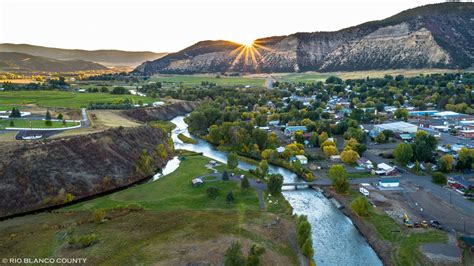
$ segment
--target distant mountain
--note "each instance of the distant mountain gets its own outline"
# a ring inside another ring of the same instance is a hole
[[[105,70],[108,68],[100,64],[81,60],[58,60],[45,57],[33,56],[28,54],[20,53],[0,52],[0,71],[11,72],[70,72],[92,70]]]
[[[124,66],[135,67],[148,60],[154,60],[163,57],[167,53],[141,52],[135,52],[116,50],[94,50],[90,51],[86,50],[68,49],[53,48],[26,44],[13,44],[5,43],[0,45],[0,52],[14,52],[46,57],[59,60],[81,60],[94,62],[108,66]]]
[[[203,41],[178,52],[150,62],[146,62],[136,68],[133,73],[144,75],[151,75],[157,73],[174,73],[181,74],[223,72],[246,72],[250,73],[267,72],[328,71],[348,71],[405,68],[468,68],[474,65],[474,3],[441,3],[410,9],[383,20],[370,22],[333,32],[296,33],[291,35],[265,38],[256,40],[253,48],[247,48],[235,43],[224,41]]]

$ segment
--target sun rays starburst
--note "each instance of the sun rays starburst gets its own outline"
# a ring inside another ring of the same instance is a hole
[[[264,56],[262,56],[262,52],[271,52],[272,49],[261,44],[257,41],[254,41],[248,44],[243,44],[235,49],[229,54],[234,58],[230,66],[231,70],[235,69],[240,63],[244,71],[255,70],[259,70],[259,64],[264,60]]]

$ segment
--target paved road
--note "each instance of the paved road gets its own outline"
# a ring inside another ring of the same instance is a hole
[[[459,143],[465,144],[472,145],[474,146],[474,140],[462,137],[450,135],[451,134],[441,132],[428,128],[420,128],[422,127],[418,128],[432,135],[437,134],[441,134],[441,138],[438,139],[439,144],[448,144],[453,145]]]

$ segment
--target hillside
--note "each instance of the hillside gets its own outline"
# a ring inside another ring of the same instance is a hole
[[[379,70],[401,68],[409,69],[428,68],[447,68],[458,69],[471,67],[474,62],[474,3],[443,3],[419,7],[405,11],[383,20],[370,22],[333,32],[296,33],[288,36],[280,36],[258,39],[251,48],[225,41],[203,41],[180,51],[151,62],[146,62],[134,70],[135,74],[148,75],[159,73],[184,74],[220,72],[236,72],[257,73],[261,72],[338,71]]]
[[[45,57],[33,56],[28,54],[5,52],[0,52],[0,71],[11,72],[70,72],[92,70],[104,70],[108,68],[97,63],[81,60],[58,60]]]
[[[154,60],[163,57],[167,53],[158,53],[143,51],[145,52],[135,52],[116,50],[91,50],[93,51],[74,49],[65,49],[45,47],[25,44],[16,44],[4,43],[0,45],[0,52],[12,52],[30,54],[30,55],[47,57],[58,60],[81,60],[94,62],[108,66],[125,66],[134,67],[148,60]]]

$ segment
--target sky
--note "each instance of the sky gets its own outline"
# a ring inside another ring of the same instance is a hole
[[[116,49],[136,51],[175,52],[202,40],[227,40],[246,44],[258,38],[291,34],[297,32],[332,31],[352,26],[369,21],[383,19],[404,10],[422,5],[445,1],[407,0],[365,0],[361,1],[331,0],[193,0],[58,0],[0,0],[0,43],[25,43],[52,47],[94,50],[95,49]]]

